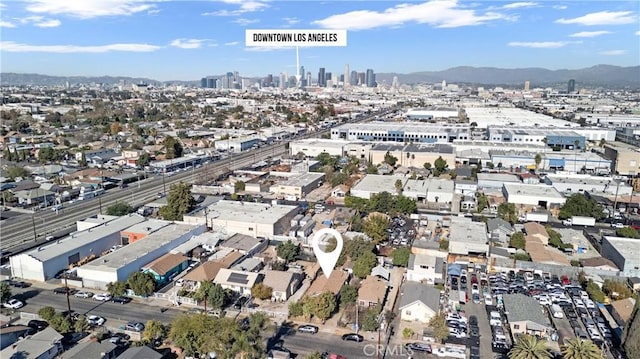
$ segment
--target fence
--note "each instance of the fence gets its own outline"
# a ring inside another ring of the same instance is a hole
[[[151,297],[154,299],[167,301],[173,304],[177,303],[190,305],[194,306],[198,306],[198,302],[194,298],[178,296],[168,293],[161,293],[155,292]]]

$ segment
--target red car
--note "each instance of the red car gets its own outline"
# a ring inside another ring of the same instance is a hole
[[[571,280],[565,275],[561,276],[561,281],[562,285],[567,285],[571,284]]]

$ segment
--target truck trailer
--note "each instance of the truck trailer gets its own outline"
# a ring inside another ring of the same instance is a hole
[[[587,227],[587,226],[591,227],[595,226],[596,221],[594,217],[574,216],[570,218],[563,221],[564,226],[583,226]]]

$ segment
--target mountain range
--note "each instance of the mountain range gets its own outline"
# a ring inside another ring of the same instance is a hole
[[[588,68],[569,70],[570,69],[552,70],[541,68],[517,68],[513,69],[486,67],[472,67],[468,66],[456,67],[440,71],[426,71],[410,73],[376,73],[377,82],[391,84],[396,75],[400,84],[439,83],[443,80],[452,83],[475,85],[500,85],[508,87],[522,87],[525,81],[530,81],[531,88],[544,86],[565,85],[572,78],[576,81],[576,88],[601,86],[611,88],[640,88],[640,66],[626,67],[607,65],[597,65]],[[66,84],[79,84],[100,83],[108,85],[118,84],[121,80],[130,83],[144,83],[156,85],[165,84],[177,84],[193,86],[199,86],[200,80],[157,81],[152,79],[117,76],[54,76],[38,74],[10,73],[0,73],[0,85],[7,86],[32,85],[51,86],[62,86]],[[209,77],[223,77],[219,75]]]

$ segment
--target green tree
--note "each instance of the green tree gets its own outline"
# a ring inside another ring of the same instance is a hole
[[[502,203],[498,206],[498,213],[499,217],[508,222],[512,224],[516,222],[517,220],[517,214],[515,206],[513,203],[509,203],[506,202]]]
[[[290,302],[288,305],[289,313],[289,317],[299,317],[303,315],[303,301],[299,301],[295,302]]]
[[[73,324],[73,328],[76,333],[83,333],[90,328],[90,326],[86,316],[84,315],[80,315],[75,320]]]
[[[134,212],[133,208],[128,204],[124,202],[116,202],[116,203],[106,208],[106,214],[112,216],[123,216],[128,214]]]
[[[601,359],[603,356],[600,348],[591,341],[590,340],[586,341],[577,338],[568,340],[566,344],[562,346],[561,351],[563,359]]]
[[[211,308],[216,310],[220,309],[224,306],[225,300],[225,291],[220,285],[206,280],[201,281],[198,289],[195,294],[194,298],[199,301],[206,301],[205,306],[208,304]]]
[[[163,324],[163,323],[158,320],[148,320],[145,325],[145,329],[143,333],[143,336],[146,341],[151,342],[158,339],[164,338],[166,334],[166,329]]]
[[[587,283],[585,291],[589,294],[589,297],[593,300],[597,302],[602,303],[605,301],[605,294],[600,288],[593,280],[589,279]]]
[[[144,152],[136,159],[136,165],[142,168],[146,166],[150,163],[151,159],[150,155],[148,153]]]
[[[378,311],[374,308],[369,308],[364,314],[362,319],[361,322],[362,330],[367,331],[375,331],[377,330],[379,326],[378,317]]]
[[[374,164],[369,164],[366,170],[367,174],[378,174],[378,170],[377,166],[373,165]]]
[[[620,228],[616,230],[616,235],[620,237],[633,238],[640,238],[640,233],[632,227],[626,226],[627,227]]]
[[[192,211],[196,204],[196,202],[191,192],[191,184],[180,182],[180,183],[172,185],[167,200],[167,205],[160,208],[159,213],[163,219],[173,221],[181,221],[186,213]]]
[[[245,189],[246,187],[244,182],[242,181],[237,181],[234,185],[234,190],[236,193],[239,192],[245,191]]]
[[[154,292],[156,283],[154,277],[149,273],[135,272],[128,276],[127,284],[136,295],[145,297],[152,294]]]
[[[46,147],[44,148],[40,148],[38,151],[38,159],[40,163],[47,163],[52,161],[56,161],[59,157],[57,151],[54,149],[50,147]]]
[[[300,251],[300,246],[296,245],[289,240],[289,241],[279,244],[276,248],[276,250],[278,257],[284,260],[288,263],[294,260],[298,255]]]
[[[270,299],[272,295],[273,289],[270,287],[262,283],[257,283],[259,284],[256,284],[252,287],[251,292],[252,296],[261,300],[263,300]]]
[[[447,162],[440,155],[434,162],[435,171],[433,175],[438,176],[441,174],[445,172],[448,166]]]
[[[449,246],[449,240],[443,239],[441,239],[439,243],[439,249],[442,250],[448,250]]]
[[[182,157],[183,152],[183,148],[180,142],[171,136],[166,136],[163,142],[163,145],[165,148],[166,159],[172,159]]]
[[[320,154],[315,158],[320,162],[320,167],[323,167],[328,166],[335,169],[338,163],[338,159],[336,157],[324,152]]]
[[[603,292],[608,296],[614,299],[623,299],[631,297],[633,293],[629,287],[625,282],[616,280],[609,279],[605,279],[602,288]]]
[[[523,233],[521,232],[515,232],[511,237],[509,242],[509,246],[513,248],[520,249],[525,249],[526,243],[525,237]]]
[[[427,170],[431,170],[432,168],[432,164],[429,162],[425,162],[423,165],[423,167]]]
[[[429,327],[432,327],[434,337],[440,341],[440,342],[445,339],[449,336],[449,330],[447,326],[444,313],[440,312],[432,317],[429,322]]]
[[[343,308],[348,305],[356,302],[358,296],[358,292],[356,287],[352,285],[348,284],[347,285],[343,285],[341,289],[340,290],[340,306]]]
[[[65,316],[61,313],[56,313],[49,321],[50,326],[54,329],[60,333],[67,333],[71,332],[72,328],[72,326],[68,316]]]
[[[357,258],[353,265],[353,274],[360,278],[365,278],[371,273],[371,269],[377,264],[377,259],[375,254],[371,252],[368,252],[363,254]]]
[[[479,214],[481,212],[485,209],[489,207],[489,201],[487,197],[484,193],[478,193],[477,198],[478,206],[477,210]]]
[[[407,267],[411,253],[410,249],[405,247],[402,247],[395,249],[392,254],[393,261],[393,265],[398,266]]]
[[[559,219],[565,219],[570,218],[573,216],[586,216],[593,217],[597,219],[600,219],[604,217],[603,207],[592,198],[588,198],[582,194],[576,193],[567,198],[565,203],[559,213]]]
[[[363,223],[363,227],[364,233],[372,239],[374,243],[379,243],[387,239],[388,231],[390,225],[390,221],[387,215],[380,213],[372,213],[365,219]]]
[[[1,283],[0,284],[0,303],[4,303],[8,301],[11,297],[12,296],[12,292],[10,287],[7,283],[3,282]]]
[[[397,178],[394,185],[397,193],[400,194],[402,192],[403,186],[402,180],[398,179]]]
[[[404,328],[402,334],[404,339],[410,339],[412,336],[413,338],[414,333],[413,329],[409,327],[405,327],[407,328]]]
[[[536,165],[536,169],[538,169],[540,164],[542,161],[542,157],[539,153],[535,155],[534,160],[534,161]]]
[[[327,319],[332,315],[336,308],[336,301],[335,297],[332,293],[327,291],[316,297],[308,298],[313,304],[313,315],[319,319],[323,321]]]
[[[48,321],[49,321],[55,316],[56,312],[54,308],[49,306],[45,306],[47,307],[43,307],[38,310],[38,314],[43,320]]]
[[[393,167],[395,167],[396,164],[398,159],[392,155],[391,154],[389,151],[387,151],[384,157],[384,162]]]
[[[12,181],[19,177],[23,178],[27,178],[32,174],[28,170],[22,167],[16,166],[9,166],[6,170],[6,176]]]
[[[509,359],[550,359],[552,356],[545,341],[541,340],[534,336],[528,335],[523,335],[518,338],[516,343],[511,349],[508,354]]]
[[[640,300],[636,300],[635,307],[630,318],[627,322],[623,332],[622,339],[622,346],[626,353],[628,358],[640,358]]]
[[[304,359],[323,359],[322,354],[317,351],[310,354],[306,355]]]
[[[125,293],[127,288],[127,284],[125,282],[117,281],[115,282],[111,282],[107,284],[107,290],[112,296],[117,297],[123,296]]]

